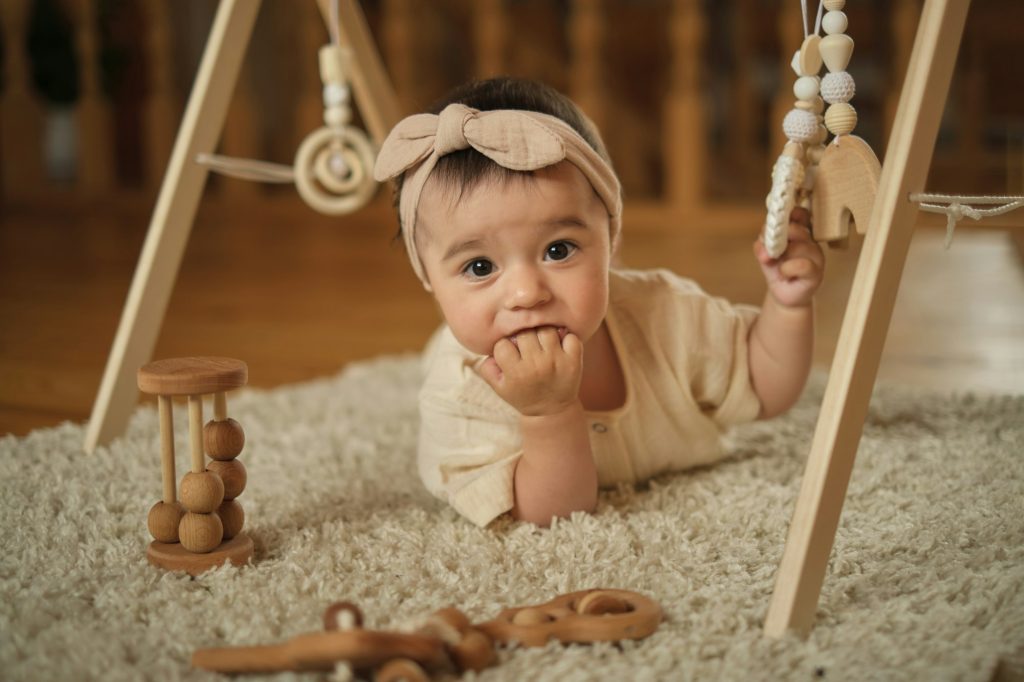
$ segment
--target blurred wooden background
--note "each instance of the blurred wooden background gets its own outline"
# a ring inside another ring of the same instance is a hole
[[[361,3],[406,112],[415,112],[465,79],[500,74],[539,78],[571,95],[601,128],[626,192],[627,263],[678,268],[722,296],[758,302],[764,287],[748,250],[761,222],[771,166],[782,145],[780,120],[793,103],[791,57],[803,37],[799,0],[368,0]],[[0,124],[0,434],[88,416],[182,112],[217,4],[214,0],[3,0]],[[395,224],[387,191],[354,217],[328,219],[303,206],[290,186],[266,186],[211,176],[155,355],[227,354],[250,361],[254,385],[267,386],[327,374],[354,359],[418,348],[439,319],[390,240]],[[1024,97],[1019,70],[1024,4],[1017,0],[973,2],[927,186],[931,192],[1024,194]],[[323,124],[316,51],[329,38],[313,1],[265,0],[233,99],[220,152],[290,164],[302,137]],[[965,328],[999,348],[964,350],[957,344],[909,358],[910,374],[935,363],[973,368],[980,387],[1014,388],[1024,361],[1020,351],[1022,274],[1010,240],[1023,220],[1012,215],[958,231],[966,271],[999,275],[986,292],[994,314],[1010,320],[985,329],[945,305],[922,334],[943,330],[962,341]],[[858,133],[883,155],[921,9],[921,0],[850,0],[846,10],[857,47],[850,69],[857,82]],[[836,303],[822,314],[819,362],[829,360],[857,252],[830,254],[830,278],[822,297]],[[941,279],[951,265],[926,260],[919,280]],[[909,309],[920,310],[932,294],[922,289]],[[938,216],[922,216],[923,231],[944,223]],[[924,251],[940,256],[934,231]],[[908,349],[936,342],[910,336]]]
[[[780,120],[793,103],[790,60],[803,35],[799,0],[429,0],[379,0],[361,2],[405,110],[413,113],[468,78],[506,73],[541,78],[572,96],[602,129],[631,205],[656,211],[665,206],[703,207],[761,201],[768,188],[768,172],[782,143]],[[5,51],[2,139],[3,201],[17,203],[57,192],[98,199],[133,194],[152,196],[159,185],[216,6],[215,0],[6,0],[2,5]],[[1024,158],[1024,90],[1019,85],[1019,46],[1024,4],[1015,0],[989,0],[973,4],[929,182],[935,191],[1000,192],[1021,190]],[[269,0],[263,4],[224,135],[223,153],[289,162],[304,136],[323,121],[316,53],[328,36],[314,2]],[[850,70],[857,82],[858,134],[883,153],[915,32],[921,0],[851,0],[846,10],[857,46]],[[67,112],[77,133],[77,154],[62,167],[58,157],[47,166],[40,147],[62,133],[60,115]],[[260,186],[230,183],[210,190],[213,196],[274,192]],[[68,41],[70,71],[54,73],[64,62],[45,53]],[[63,90],[75,90],[74,102],[60,101]],[[76,81],[63,88],[53,80]]]

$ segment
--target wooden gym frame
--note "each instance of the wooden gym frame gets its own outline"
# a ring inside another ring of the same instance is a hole
[[[925,0],[879,183],[879,189],[862,247],[806,468],[764,626],[766,636],[780,637],[791,631],[806,637],[812,625],[877,373],[918,211],[909,195],[923,191],[971,0]],[[150,360],[209,170],[195,161],[199,154],[214,152],[261,0],[221,0],[171,157],[87,429],[84,446],[87,453],[121,434],[137,402],[136,369]],[[373,139],[379,144],[401,116],[398,102],[362,13],[354,0],[341,0],[339,30],[344,45],[353,51],[352,80],[355,98]],[[317,0],[323,16],[329,21],[329,0]]]

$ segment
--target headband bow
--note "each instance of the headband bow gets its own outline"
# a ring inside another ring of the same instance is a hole
[[[571,162],[582,171],[604,203],[609,213],[612,243],[617,239],[621,221],[621,199],[619,182],[609,164],[565,122],[553,116],[525,110],[503,110],[481,111],[459,104],[450,104],[439,114],[417,114],[403,119],[392,129],[379,152],[373,175],[380,182],[408,173],[402,188],[399,209],[405,243],[414,271],[429,290],[429,286],[415,243],[416,211],[422,189],[440,157],[462,149],[473,148],[502,167],[519,171],[533,170],[553,165],[563,160]]]

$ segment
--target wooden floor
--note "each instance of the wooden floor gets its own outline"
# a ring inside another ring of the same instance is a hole
[[[207,200],[200,209],[154,356],[229,355],[249,362],[251,385],[269,387],[334,373],[348,362],[381,354],[418,351],[439,320],[434,306],[412,275],[400,246],[392,241],[396,221],[383,201],[348,219],[324,219],[291,198],[277,197],[240,206]],[[36,428],[88,418],[147,227],[152,202],[138,199],[101,206],[4,207],[0,222],[0,433],[24,434]],[[951,251],[943,251],[941,231],[920,227],[911,250],[881,368],[883,379],[936,388],[1024,393],[1024,267],[1010,232],[967,227],[958,231]],[[757,230],[756,209],[749,211],[750,231],[735,225],[699,230],[628,230],[622,251],[626,266],[668,267],[699,280],[708,291],[739,301],[759,303],[765,286],[749,249]],[[817,364],[827,368],[834,349],[858,251],[830,252],[826,282],[819,297]]]

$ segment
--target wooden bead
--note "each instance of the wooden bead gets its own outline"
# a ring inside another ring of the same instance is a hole
[[[811,101],[819,94],[820,84],[817,76],[803,76],[794,81],[793,91],[795,96],[802,101]]]
[[[474,628],[467,630],[462,638],[456,645],[449,647],[450,655],[459,669],[463,671],[467,670],[480,671],[490,666],[496,658],[493,641],[486,633]]]
[[[430,678],[419,664],[410,659],[400,658],[389,661],[374,674],[374,682],[429,682]]]
[[[819,145],[810,146],[808,150],[808,159],[811,164],[819,164],[826,148],[822,145],[818,144]]]
[[[620,613],[627,613],[630,609],[629,604],[624,600],[616,596],[600,591],[596,591],[588,594],[582,598],[577,606],[577,613],[584,615],[598,615]]]
[[[819,96],[810,101],[799,101],[795,103],[795,108],[805,111],[809,111],[816,114],[821,114],[824,110],[824,101],[822,97]]]
[[[814,34],[806,37],[799,51],[797,59],[797,72],[798,76],[816,76],[822,67],[822,59],[819,48],[821,39],[819,35]]]
[[[159,542],[168,543],[177,543],[179,539],[178,528],[182,517],[186,512],[179,502],[167,503],[160,500],[150,509],[147,520],[147,526],[152,537]]]
[[[827,11],[840,11],[845,8],[846,0],[824,0],[823,4]]]
[[[820,51],[824,62],[829,71],[834,72],[845,71],[852,57],[854,46],[854,40],[844,33],[835,35],[829,35],[822,39],[820,46]]]
[[[244,432],[238,422],[230,418],[223,421],[212,420],[205,425],[203,431],[204,450],[212,459],[224,461],[235,458],[242,452],[245,442]]]
[[[236,536],[242,529],[244,525],[244,511],[242,505],[235,500],[229,500],[225,499],[216,511],[216,515],[220,517],[223,529],[223,540],[228,540]]]
[[[824,124],[819,125],[815,135],[808,143],[810,145],[821,145],[824,143],[828,136],[829,131]]]
[[[226,461],[211,461],[208,466],[208,470],[216,474],[221,478],[223,485],[223,499],[232,500],[241,495],[245,488],[247,480],[247,471],[241,460],[234,459]]]
[[[782,154],[797,159],[802,159],[804,155],[804,149],[803,145],[789,140],[784,147]]]
[[[854,108],[848,103],[838,103],[830,106],[825,115],[825,123],[829,131],[837,136],[849,134],[855,129],[857,122],[857,114]]]
[[[516,612],[511,619],[513,624],[521,626],[534,626],[550,622],[553,618],[540,609],[532,608],[525,608]]]
[[[189,512],[183,516],[179,526],[179,534],[181,545],[190,552],[197,553],[208,553],[217,547],[223,539],[223,527],[220,517],[216,514],[202,514]]]
[[[210,513],[217,509],[224,498],[224,485],[220,476],[211,471],[207,470],[199,473],[189,472],[182,478],[180,489],[180,502],[187,511],[202,514]]]
[[[848,20],[846,14],[839,10],[826,12],[822,20],[822,27],[827,35],[840,34],[845,33],[848,26]]]

